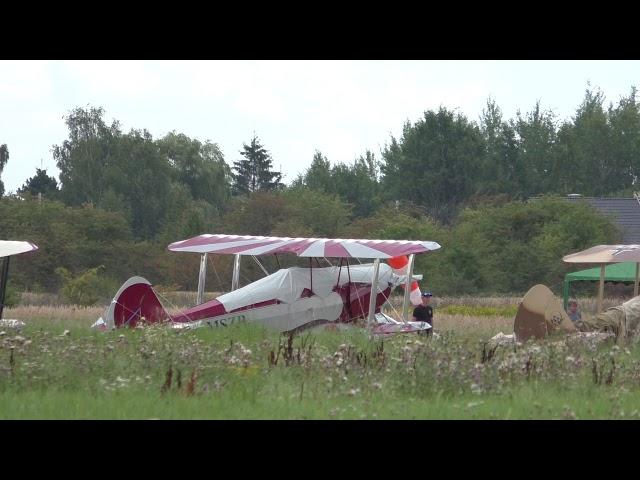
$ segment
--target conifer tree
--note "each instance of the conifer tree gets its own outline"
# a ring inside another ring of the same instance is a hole
[[[260,142],[255,133],[252,139],[250,145],[243,144],[243,149],[239,153],[245,158],[234,162],[233,187],[234,194],[239,195],[251,193],[257,191],[271,191],[282,187],[282,172],[277,172],[272,170],[272,159],[268,152]]]

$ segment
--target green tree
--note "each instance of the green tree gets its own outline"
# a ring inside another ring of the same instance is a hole
[[[53,145],[53,156],[60,171],[61,193],[62,198],[68,205],[80,205],[84,203],[99,204],[103,194],[107,187],[104,180],[105,176],[112,170],[116,143],[121,134],[119,123],[115,119],[109,127],[103,119],[104,112],[103,108],[88,107],[87,109],[75,108],[65,118],[65,122],[69,130],[69,138],[58,145]]]
[[[287,220],[289,213],[289,207],[287,201],[280,192],[257,191],[245,196],[233,198],[227,211],[222,220],[222,224],[225,233],[241,235],[270,235],[276,225]]]
[[[380,196],[378,178],[378,165],[374,154],[367,150],[364,156],[360,156],[350,165],[339,163],[331,167],[329,160],[317,150],[309,168],[292,183],[291,189],[304,188],[332,195],[337,195],[352,206],[352,216],[357,219],[371,215],[380,204]]]
[[[527,176],[518,151],[514,126],[510,123],[503,121],[502,112],[493,99],[489,98],[480,118],[480,129],[484,142],[484,154],[481,158],[481,167],[478,172],[478,179],[476,187],[476,193],[484,195],[493,195],[505,193],[512,197],[522,197],[526,195],[527,188],[526,184]]]
[[[328,192],[337,194],[345,201],[353,206],[353,218],[361,218],[371,215],[381,205],[380,194],[380,187],[377,179],[378,173],[378,166],[374,154],[367,150],[365,156],[361,156],[356,159],[352,165],[338,164],[333,167],[331,171],[331,179],[332,189]]]
[[[476,180],[484,153],[484,145],[482,136],[477,126],[469,122],[462,114],[457,114],[442,107],[437,111],[426,111],[424,117],[413,125],[409,123],[405,124],[402,137],[398,143],[392,136],[390,144],[383,150],[383,162],[381,166],[383,189],[390,200],[406,200],[425,207],[432,216],[443,221],[451,221],[459,204],[476,192]]]
[[[8,148],[6,144],[2,144],[0,147],[0,176],[3,170],[7,163],[9,159],[9,152]],[[0,178],[0,197],[4,196],[4,184]]]
[[[332,181],[332,175],[330,161],[318,150],[316,150],[311,164],[305,173],[299,175],[297,179],[292,182],[292,188],[304,187],[323,192],[334,192],[334,187]]]
[[[149,239],[155,237],[161,230],[166,211],[172,200],[169,195],[171,182],[171,171],[168,162],[161,155],[149,131],[132,129],[128,134],[120,136],[117,142],[112,155],[110,168],[104,172],[103,181],[103,192],[110,188],[118,198],[124,199],[130,212],[131,226],[135,236],[139,239]],[[103,206],[102,197],[96,206]]]
[[[207,140],[204,144],[183,134],[176,134],[174,130],[157,142],[160,153],[168,162],[171,167],[175,181],[184,184],[189,188],[193,200],[203,200],[222,208],[230,196],[230,186],[231,172],[218,145]]]
[[[105,270],[103,265],[89,269],[76,276],[72,276],[68,270],[62,267],[57,268],[55,272],[62,280],[63,284],[61,291],[62,296],[65,301],[70,304],[85,306],[95,305],[100,300],[107,301],[117,288],[118,283],[112,279],[99,275],[100,271]]]
[[[36,196],[41,193],[44,198],[52,199],[56,199],[59,193],[57,181],[54,177],[48,176],[45,169],[36,168],[36,175],[28,179],[24,185],[16,192],[21,195],[29,195]]]
[[[517,145],[519,158],[524,168],[524,197],[549,193],[558,192],[558,180],[566,176],[567,172],[559,171],[556,164],[557,160],[557,134],[556,119],[554,113],[549,110],[542,110],[538,100],[532,111],[523,116],[518,110],[515,126],[518,141]]]
[[[176,241],[205,233],[222,233],[220,224],[221,210],[215,205],[204,200],[194,200],[188,186],[182,183],[172,182],[168,195],[171,200],[166,209],[162,227],[162,232],[158,238],[160,242],[165,245]]]
[[[610,106],[608,113],[611,129],[613,155],[621,165],[621,173],[623,180],[618,185],[618,187],[628,188],[637,184],[637,181],[640,176],[640,105],[637,101],[637,91],[635,87],[632,87],[628,96],[623,96],[616,107]]]
[[[282,197],[287,201],[287,212],[286,219],[275,225],[271,234],[285,236],[310,236],[336,238],[339,233],[349,222],[351,211],[351,205],[347,204],[338,196],[311,189],[292,189],[282,193]]]
[[[559,130],[558,139],[560,144],[558,168],[555,173],[556,177],[560,179],[559,193],[579,193],[598,196],[611,191],[620,190],[630,183],[631,179],[621,162],[615,155],[613,149],[613,137],[607,113],[603,105],[604,101],[604,94],[599,90],[592,90],[588,87],[583,101],[577,110],[572,122],[565,122]]]
[[[104,112],[102,108],[76,108],[65,118],[69,131],[69,139],[64,141],[61,146],[54,146],[53,153],[61,172],[61,197],[66,204],[75,206],[87,204],[113,211],[121,211],[129,221],[137,239],[152,239],[161,232],[166,212],[172,201],[170,197],[173,170],[168,159],[162,152],[148,131],[135,129],[126,134],[121,133],[117,120],[107,127],[103,119]],[[205,183],[216,177],[205,176]],[[186,168],[184,164],[176,169]],[[200,184],[191,186],[197,188]]]
[[[281,182],[282,174],[272,170],[272,159],[268,152],[260,143],[255,134],[251,141],[250,145],[243,144],[243,150],[239,153],[246,158],[234,162],[233,170],[236,172],[233,176],[233,192],[237,195],[244,195],[258,191],[270,191],[278,189],[284,185]]]

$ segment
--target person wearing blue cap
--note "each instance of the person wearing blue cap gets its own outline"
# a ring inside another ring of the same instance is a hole
[[[431,297],[433,296],[431,292],[423,292],[421,298],[422,304],[416,307],[413,312],[413,321],[426,322],[432,327],[426,331],[427,336],[432,336],[433,328],[433,308],[429,305]]]

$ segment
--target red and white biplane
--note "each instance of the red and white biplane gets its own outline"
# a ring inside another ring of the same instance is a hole
[[[291,332],[318,326],[354,324],[361,320],[377,334],[415,332],[431,328],[428,323],[409,321],[407,308],[410,300],[415,304],[419,303],[419,290],[415,280],[423,277],[413,275],[414,255],[430,252],[441,248],[437,242],[427,241],[299,238],[206,234],[170,244],[167,249],[174,252],[189,252],[201,254],[197,305],[172,315],[164,308],[151,284],[142,277],[132,277],[122,285],[101,318],[93,326],[97,328],[108,329],[127,326],[134,327],[141,323],[169,322],[176,328],[184,328],[224,326],[238,322],[245,322],[262,324],[282,332]],[[203,303],[208,254],[234,255],[234,265],[230,292]],[[309,258],[309,267],[297,267],[285,268],[269,274],[256,256],[290,254]],[[405,284],[405,292],[402,319],[396,320],[381,312],[381,308],[388,300],[393,288]],[[239,283],[241,259],[244,255],[252,257],[267,276],[240,288]],[[353,265],[348,261],[353,258],[374,259],[373,263]],[[330,266],[322,268],[312,264],[313,257],[318,261],[323,258]],[[327,258],[334,258],[337,265],[332,264]],[[384,258],[390,263],[380,263]]]

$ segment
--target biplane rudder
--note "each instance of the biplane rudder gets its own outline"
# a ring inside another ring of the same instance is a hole
[[[150,282],[142,277],[134,276],[126,281],[120,288],[107,308],[104,315],[94,326],[99,328],[110,329],[124,327],[134,327],[139,324],[152,324],[171,320],[170,316],[162,305]]]

